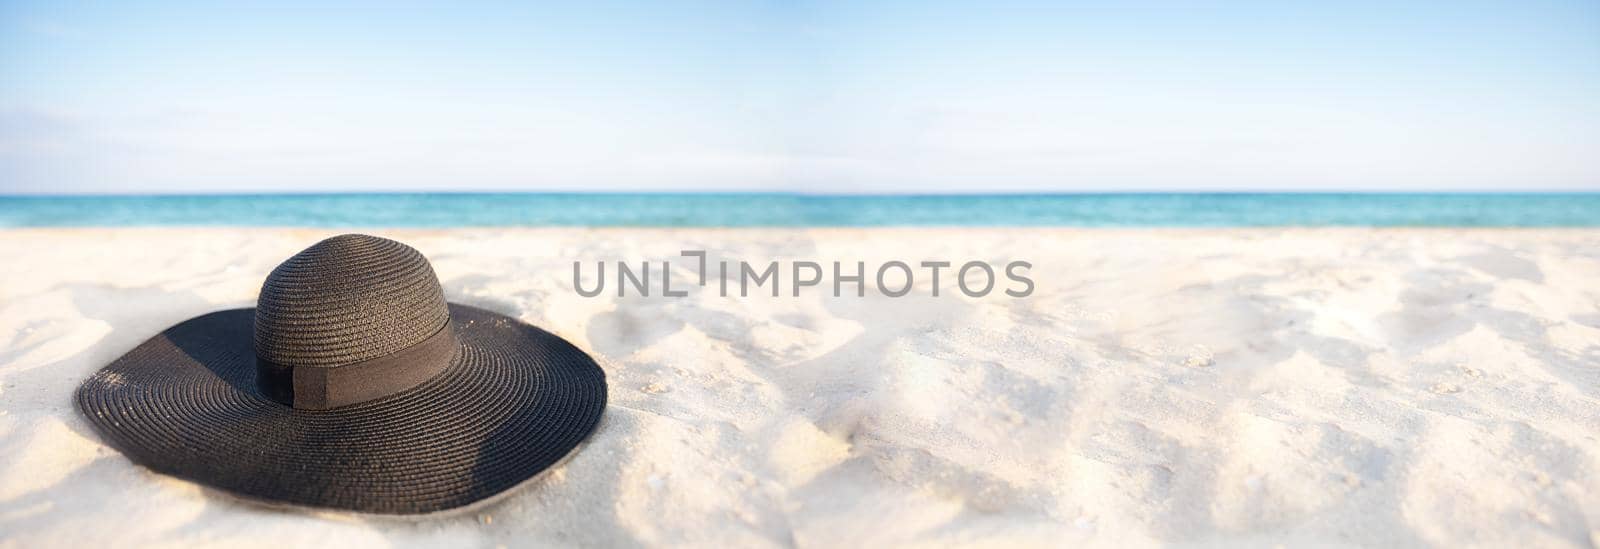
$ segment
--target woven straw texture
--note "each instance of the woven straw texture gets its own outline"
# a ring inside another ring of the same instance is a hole
[[[367,235],[349,234],[328,238],[287,259],[266,278],[261,290],[256,311],[255,351],[264,360],[286,365],[333,367],[388,355],[417,343],[438,331],[448,319],[444,296],[431,266],[419,252],[397,241]]]
[[[92,376],[77,390],[77,405],[99,431],[133,461],[153,469],[242,496],[271,502],[389,514],[427,513],[467,505],[506,490],[559,462],[596,428],[607,400],[604,372],[589,356],[560,338],[504,315],[446,302],[431,267],[417,251],[394,241],[362,235],[345,235],[320,242],[283,263],[265,280],[257,308],[217,312],[185,321],[148,340]],[[455,353],[434,353],[443,372],[387,396],[324,410],[297,409],[269,398],[258,383],[257,357],[294,367],[329,368],[391,355],[435,335],[441,328],[455,331]]]
[[[426,513],[466,505],[508,489],[558,462],[597,426],[607,398],[603,372],[586,354],[554,335],[496,313],[454,304],[449,307],[461,347],[455,364],[438,377],[410,391],[361,404],[321,411],[297,410],[265,398],[256,388],[251,340],[253,309],[236,309],[190,319],[145,342],[89,379],[77,392],[78,406],[100,432],[132,460],[149,468],[246,497],[275,502],[388,514]]]

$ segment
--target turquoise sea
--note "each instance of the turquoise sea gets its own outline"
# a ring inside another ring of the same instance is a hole
[[[1049,226],[1110,227],[1390,226],[1504,227],[1600,227],[1600,193],[1556,194],[1072,194],[1032,195],[830,196],[779,194],[536,194],[334,194],[147,196],[0,196],[0,227],[103,226],[297,226],[336,227],[587,226],[752,227],[839,226]]]

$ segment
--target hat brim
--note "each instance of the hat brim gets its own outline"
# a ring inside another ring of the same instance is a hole
[[[445,372],[415,388],[376,400],[328,410],[298,410],[271,400],[257,388],[252,338],[255,309],[234,309],[196,317],[165,330],[96,373],[77,390],[77,405],[98,431],[133,461],[151,469],[248,498],[274,503],[388,514],[430,513],[467,505],[501,493],[558,463],[597,427],[608,397],[604,373],[592,358],[561,338],[507,316],[464,305],[448,305],[461,352]]]

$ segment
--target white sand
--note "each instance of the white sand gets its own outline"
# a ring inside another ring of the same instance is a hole
[[[0,231],[0,547],[222,544],[265,547],[370,545],[701,544],[745,546],[1187,544],[1592,546],[1600,543],[1600,231],[1488,230],[513,230],[373,231],[410,243],[430,256],[450,299],[506,312],[564,336],[594,354],[609,374],[611,406],[589,445],[554,473],[477,512],[425,522],[267,509],[143,470],[102,444],[72,407],[71,392],[90,373],[172,323],[209,311],[252,304],[261,279],[277,262],[333,231],[272,228]],[[685,247],[746,260],[1030,260],[1039,289],[1030,299],[961,297],[948,278],[941,298],[819,298],[722,298],[703,290],[683,299],[580,297],[571,290],[571,260],[669,260]]]

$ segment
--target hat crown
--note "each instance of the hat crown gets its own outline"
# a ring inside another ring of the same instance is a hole
[[[328,238],[302,251],[277,266],[263,283],[255,312],[254,347],[258,359],[293,367],[335,367],[390,355],[420,343],[444,328],[450,314],[438,280],[428,261],[413,248],[393,240],[361,234],[348,234]]]

